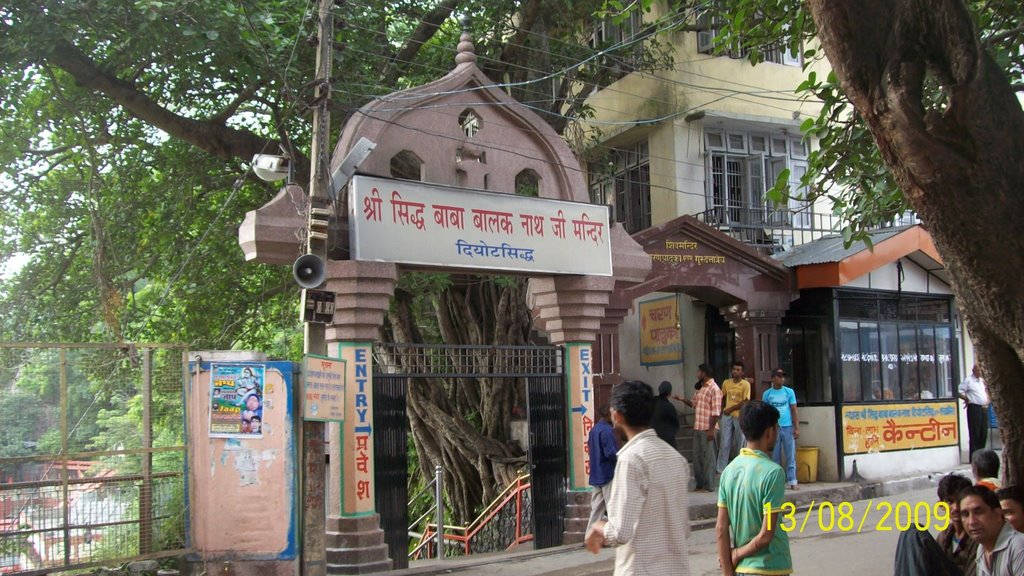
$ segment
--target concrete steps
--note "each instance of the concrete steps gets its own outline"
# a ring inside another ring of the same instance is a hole
[[[326,571],[328,575],[361,574],[391,570],[393,565],[385,539],[385,532],[379,528],[380,522],[378,514],[354,518],[328,517],[326,525]]]

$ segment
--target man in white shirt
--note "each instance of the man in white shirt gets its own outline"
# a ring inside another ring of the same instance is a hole
[[[958,396],[964,400],[967,410],[967,418],[969,438],[969,458],[973,456],[976,451],[982,449],[986,446],[989,426],[988,412],[990,400],[985,384],[981,377],[979,367],[975,364],[970,375],[962,381],[958,389]]]
[[[689,576],[688,550],[689,518],[687,499],[687,483],[690,473],[686,460],[676,450],[660,439],[649,425],[654,409],[654,397],[651,388],[643,382],[631,381],[613,387],[610,401],[612,424],[626,434],[628,441],[619,451],[610,496],[607,503],[607,521],[597,521],[588,531],[585,542],[588,550],[596,554],[605,545],[618,546],[614,574],[620,576],[658,575]]]

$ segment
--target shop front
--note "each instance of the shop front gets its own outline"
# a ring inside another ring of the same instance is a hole
[[[939,257],[928,234],[919,226],[876,232],[873,251],[860,243],[845,249],[841,238],[829,237],[798,247],[782,256],[781,261],[793,269],[800,294],[783,320],[780,339],[780,362],[792,376],[801,409],[802,430],[801,443],[815,442],[821,449],[820,469],[824,480],[847,478],[854,474],[870,479],[896,475],[951,470],[960,463],[961,418],[955,390],[962,370],[961,342],[953,295]]]
[[[685,216],[633,236],[652,258],[653,267],[647,281],[615,295],[630,312],[612,334],[605,334],[595,353],[613,357],[615,371],[604,370],[605,390],[616,380],[638,378],[654,384],[669,379],[681,394],[691,395],[697,364],[710,363],[721,382],[733,360],[743,360],[757,397],[768,387],[770,369],[783,367],[800,405],[800,447],[817,447],[816,473],[818,481],[839,481],[857,473],[866,479],[950,470],[961,463],[960,439],[965,434],[955,391],[965,364],[974,361],[969,342],[962,332],[948,278],[928,234],[919,226],[889,229],[873,234],[873,250],[860,243],[845,248],[841,236],[829,236],[797,247],[772,260]]]

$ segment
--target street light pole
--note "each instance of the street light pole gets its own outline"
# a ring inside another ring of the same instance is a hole
[[[327,229],[324,225],[330,182],[330,112],[328,107],[330,96],[330,77],[333,54],[333,19],[330,10],[335,0],[320,0],[318,14],[318,47],[316,63],[317,70],[313,119],[311,153],[312,162],[306,232],[307,254],[314,254],[326,261]],[[326,576],[326,492],[325,423],[302,420],[303,476],[302,576]],[[304,325],[304,354],[327,355],[324,323],[307,321]],[[300,401],[304,400],[303,394],[296,394]]]

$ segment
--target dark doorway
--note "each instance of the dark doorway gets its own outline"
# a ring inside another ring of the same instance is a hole
[[[736,355],[736,343],[735,332],[720,313],[717,307],[709,305],[706,308],[706,349],[708,353],[707,363],[711,366],[715,380],[720,384],[730,375],[731,365]]]

